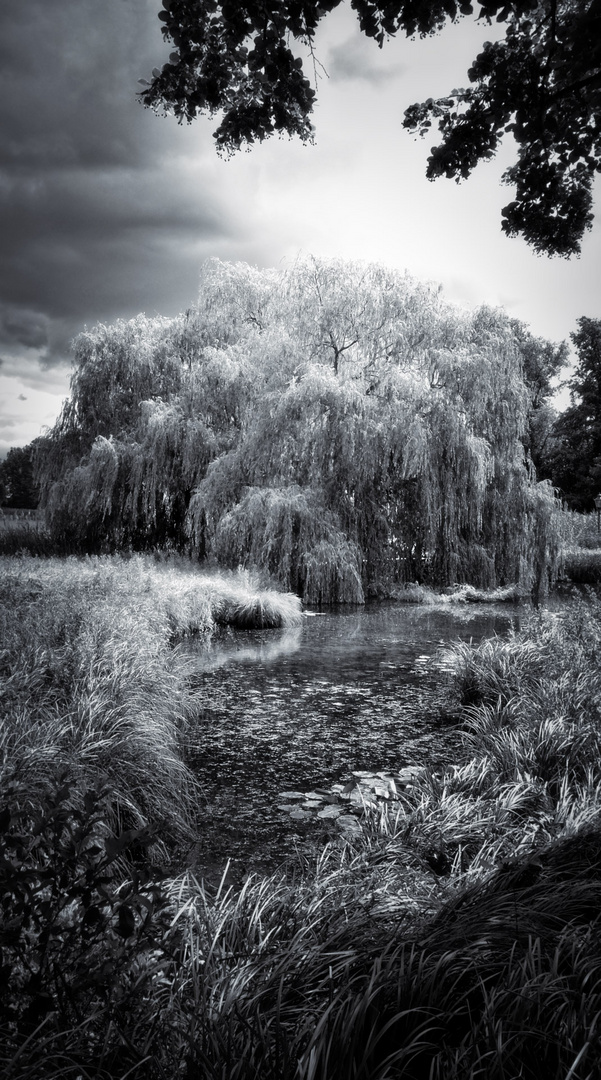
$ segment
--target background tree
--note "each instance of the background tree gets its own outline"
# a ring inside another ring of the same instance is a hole
[[[471,87],[451,91],[446,97],[408,107],[404,127],[423,136],[436,124],[443,138],[428,159],[427,177],[466,178],[480,160],[491,158],[505,134],[512,132],[519,156],[503,178],[516,188],[515,197],[502,211],[502,229],[510,236],[521,234],[537,252],[567,256],[579,252],[581,238],[592,222],[592,180],[601,167],[601,0],[483,0],[478,18],[507,23],[505,40],[486,44],[468,71]],[[311,142],[315,92],[303,68],[308,58],[311,62],[318,23],[342,0],[247,0],[240,4],[203,0],[163,0],[163,35],[176,46],[165,66],[156,70],[141,96],[145,105],[191,122],[199,113],[222,116],[214,135],[218,150],[229,152],[282,131]],[[401,31],[410,37],[436,34],[448,22],[475,13],[469,0],[351,0],[362,31],[380,46]]]
[[[11,448],[8,452],[6,459],[0,463],[0,495],[1,505],[8,508],[27,509],[36,509],[39,499],[39,489],[34,477],[33,466],[34,443],[22,448]]]
[[[571,392],[571,405],[559,416],[553,430],[553,446],[549,458],[549,472],[554,483],[571,509],[588,511],[593,510],[593,498],[601,492],[601,320],[582,317],[578,321],[578,331],[570,335],[578,355],[575,372],[569,384]]]
[[[538,479],[548,479],[551,475],[550,455],[554,444],[554,428],[558,415],[551,401],[555,389],[553,382],[567,363],[569,354],[568,344],[564,341],[558,345],[532,335],[525,324],[512,318],[510,324],[521,355],[524,379],[530,391],[531,397],[528,413],[525,442],[525,448],[535,468]]]

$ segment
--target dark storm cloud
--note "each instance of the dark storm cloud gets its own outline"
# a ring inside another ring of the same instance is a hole
[[[329,50],[325,66],[329,76],[334,82],[340,81],[357,80],[365,81],[374,85],[378,85],[389,81],[403,74],[403,66],[396,66],[384,65],[382,61],[382,54],[373,40],[368,39],[363,36],[358,37],[356,35]]]
[[[136,82],[151,60],[153,48],[157,58],[163,52],[159,33],[152,20],[153,6],[143,0],[10,0],[3,0],[1,17],[0,66],[3,74],[0,113],[3,134],[0,163],[24,169],[79,165],[89,167],[142,163],[148,155],[143,124],[137,128],[131,121],[136,110],[135,92],[140,89]]]
[[[164,191],[164,177],[155,169],[138,170],[121,168],[96,170],[82,176],[79,170],[49,170],[42,178],[14,179],[0,190],[0,228],[4,237],[5,262],[0,272],[0,292],[12,304],[26,304],[33,294],[43,310],[59,316],[108,317],[115,304],[119,308],[136,305],[147,296],[148,269],[163,286],[160,266],[148,267],[148,248],[164,245],[183,248],[189,236],[213,237],[227,230],[227,224],[211,206],[205,207],[198,192],[195,197],[172,201]]]
[[[38,312],[22,307],[22,308],[0,304],[0,344],[16,344],[31,348],[43,349],[48,341],[48,318]]]
[[[163,120],[144,110],[136,99],[138,81],[166,58],[158,20],[159,0],[2,0],[0,11],[0,230],[3,242],[0,269],[0,343],[38,351],[42,367],[67,361],[71,339],[86,324],[130,316],[141,310],[171,312],[187,305],[195,294],[199,265],[213,239],[232,235],[231,215],[222,208],[219,193],[198,183],[201,154],[197,152],[193,174],[187,166],[182,132],[172,120]],[[207,139],[206,153],[215,153]],[[20,350],[9,351],[14,360]]]

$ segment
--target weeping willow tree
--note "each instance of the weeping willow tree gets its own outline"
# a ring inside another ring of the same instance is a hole
[[[71,383],[71,394],[51,434],[41,442],[37,462],[48,523],[57,539],[83,551],[154,548],[169,543],[181,548],[185,536],[184,525],[191,495],[206,473],[209,463],[236,442],[251,398],[252,373],[240,349],[226,345],[218,350],[203,342],[194,312],[173,320],[140,318],[108,327],[102,325],[77,337],[75,344],[75,368]]]
[[[499,311],[462,312],[443,301],[439,290],[382,267],[310,259],[282,273],[211,261],[203,268],[198,306],[176,320],[135,320],[89,331],[76,341],[72,396],[40,455],[44,496],[51,528],[85,548],[149,547],[169,543],[229,566],[260,566],[309,601],[362,601],[366,595],[386,595],[398,583],[416,581],[439,585],[466,582],[482,587],[542,581],[554,558],[552,490],[537,482],[527,452],[527,433],[534,395],[524,372],[524,341],[531,350],[533,340]]]

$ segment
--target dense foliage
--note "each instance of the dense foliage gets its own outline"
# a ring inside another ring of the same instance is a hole
[[[174,545],[229,566],[258,566],[276,577],[284,587],[311,601],[362,601],[366,595],[385,595],[396,584],[414,580],[442,585],[465,581],[485,588],[510,583],[537,584],[553,561],[553,500],[549,486],[535,483],[527,451],[529,420],[556,356],[500,313],[484,308],[467,315],[445,303],[437,290],[383,267],[310,260],[282,273],[211,261],[204,267],[198,307],[175,320],[138,318],[130,322],[98,327],[78,337],[71,398],[38,456],[48,520],[55,535],[87,551]]]
[[[0,505],[7,508],[34,509],[38,506],[39,492],[34,479],[32,458],[34,450],[34,444],[21,448],[11,448],[8,452],[6,459],[0,463]]]
[[[157,868],[139,867],[131,880],[123,881],[123,862],[137,845],[137,860],[151,840],[147,830],[126,830],[115,835],[107,826],[107,806],[111,794],[100,786],[82,792],[67,774],[48,782],[39,806],[31,809],[31,788],[19,778],[5,784],[0,819],[0,883],[2,894],[0,993],[0,1060],[5,1080],[41,1080],[45,1077],[88,1075],[122,1077],[152,1056],[156,1058],[169,1035],[158,1009],[152,1016],[147,1007],[148,998],[174,962],[169,955],[169,913],[157,882]]]
[[[444,138],[430,155],[427,176],[467,177],[479,161],[492,157],[506,132],[511,132],[518,146],[518,160],[503,177],[516,188],[515,199],[503,209],[503,230],[510,236],[520,234],[539,252],[569,256],[579,251],[583,233],[592,223],[592,182],[601,165],[601,10],[594,0],[482,0],[479,17],[508,24],[504,41],[487,42],[467,73],[472,87],[450,91],[446,97],[407,108],[404,126],[425,135],[435,122]],[[174,112],[179,119],[190,121],[199,113],[223,113],[215,137],[218,149],[230,152],[278,131],[312,140],[311,116],[316,94],[304,72],[303,60],[312,59],[316,32],[322,18],[339,6],[340,0],[248,0],[243,4],[219,3],[214,0],[163,0],[163,35],[176,46],[165,66],[156,70],[141,96],[145,106]],[[402,30],[409,37],[436,33],[448,22],[474,13],[471,0],[352,0],[363,33],[381,45]]]
[[[571,335],[578,357],[574,373],[570,381],[571,404],[559,417],[553,428],[551,444],[546,454],[547,473],[559,489],[571,509],[589,511],[593,509],[595,495],[601,494],[601,320],[583,317],[578,320],[578,330]]]

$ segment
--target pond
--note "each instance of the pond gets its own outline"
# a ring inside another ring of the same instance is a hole
[[[314,844],[333,832],[334,824],[314,820],[302,826],[279,808],[281,791],[312,791],[349,779],[351,770],[396,770],[407,765],[441,766],[457,757],[459,738],[453,726],[439,719],[441,686],[432,660],[441,646],[458,639],[475,642],[518,626],[531,609],[526,605],[450,605],[432,606],[381,604],[354,608],[347,606],[306,616],[301,626],[289,630],[223,631],[208,645],[189,645],[194,657],[194,682],[201,687],[207,703],[190,736],[187,757],[202,786],[202,804],[199,808],[200,839],[193,856],[198,870],[211,877],[230,856],[233,875],[240,876],[251,869],[267,872],[292,853],[294,847]]]

